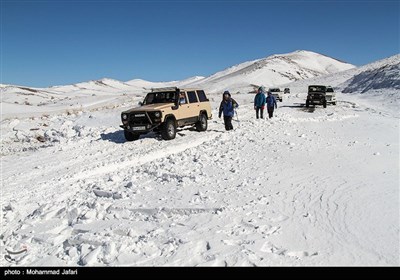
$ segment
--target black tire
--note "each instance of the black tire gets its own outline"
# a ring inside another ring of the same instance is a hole
[[[207,118],[205,114],[200,114],[198,122],[196,124],[196,130],[200,132],[202,131],[206,131],[208,127],[208,125]]]
[[[306,100],[306,107],[308,108],[310,104],[309,100]]]
[[[336,105],[336,102],[331,103],[334,105]]]
[[[327,103],[325,99],[323,102],[323,108],[326,108],[327,107]]]
[[[161,129],[161,135],[164,140],[171,140],[175,138],[176,134],[176,128],[175,121],[172,119],[168,119],[163,125]]]
[[[126,130],[124,130],[124,135],[126,140],[129,141],[134,141],[139,139],[140,135],[141,134],[138,134],[132,133]]]

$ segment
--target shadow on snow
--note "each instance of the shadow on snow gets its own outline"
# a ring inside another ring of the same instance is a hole
[[[114,132],[108,133],[103,133],[100,135],[102,140],[113,142],[119,144],[121,144],[127,142],[124,135],[124,131],[123,130],[119,130]]]
[[[118,130],[118,131],[107,133],[103,133],[100,135],[102,140],[107,141],[109,141],[118,144],[122,144],[128,142],[125,138],[123,130]],[[152,132],[150,132],[146,134],[142,134],[139,139],[152,138],[160,141],[164,141],[163,140],[161,136],[160,133]],[[192,131],[196,131],[195,127],[188,127],[184,128],[178,128],[176,134],[182,137],[187,135],[187,133],[185,132]]]
[[[315,111],[315,105],[311,105],[310,107],[306,107],[304,103],[293,103],[293,105],[284,105],[279,107],[284,108],[284,107],[289,108],[297,108],[301,110],[302,111],[312,113]]]

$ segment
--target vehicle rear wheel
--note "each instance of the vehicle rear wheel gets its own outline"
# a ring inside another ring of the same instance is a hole
[[[161,135],[164,140],[171,140],[175,138],[176,134],[176,127],[175,123],[173,119],[168,119],[164,124],[162,128],[161,129]]]
[[[208,126],[207,119],[207,118],[205,114],[201,114],[199,117],[199,119],[197,123],[196,124],[196,130],[200,132],[201,131],[206,131]]]
[[[124,130],[124,135],[126,140],[129,141],[134,141],[139,139],[140,135],[141,134],[138,134],[132,133],[126,130]]]

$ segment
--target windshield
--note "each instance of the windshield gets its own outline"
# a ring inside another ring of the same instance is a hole
[[[280,92],[280,89],[278,88],[274,88],[270,89],[270,92]]]
[[[175,97],[176,93],[174,92],[150,92],[152,93],[148,93],[143,103],[144,105],[147,104],[167,103],[174,103],[176,99]]]
[[[334,92],[333,88],[328,88],[327,87],[326,92]]]
[[[309,86],[308,91],[311,92],[324,92],[326,91],[326,87],[324,86]]]

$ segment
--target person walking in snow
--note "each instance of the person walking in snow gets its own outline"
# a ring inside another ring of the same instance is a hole
[[[258,90],[258,91],[254,99],[254,108],[256,111],[256,118],[259,119],[259,112],[262,120],[264,118],[263,115],[264,110],[266,101],[265,92],[263,87],[259,87]]]
[[[232,119],[234,115],[234,109],[238,107],[239,106],[237,102],[232,98],[230,93],[228,92],[230,91],[225,91],[223,94],[223,99],[221,102],[219,109],[219,117],[220,119],[223,112],[225,128],[228,131],[233,129],[232,120]]]
[[[274,109],[278,108],[277,107],[277,103],[275,98],[269,90],[266,100],[267,108],[267,109],[269,117],[270,118],[274,117],[273,116]]]

